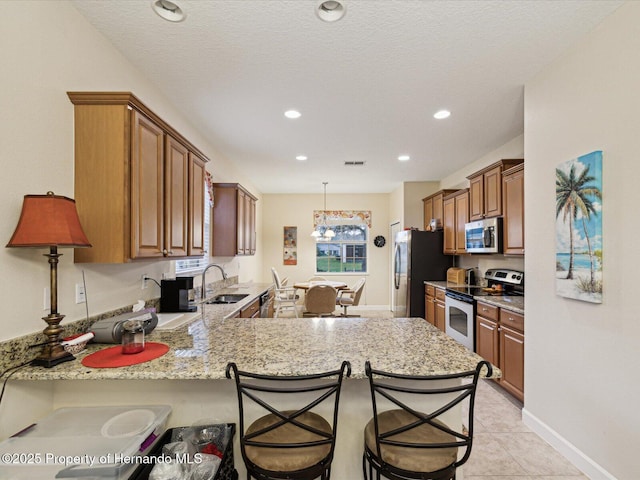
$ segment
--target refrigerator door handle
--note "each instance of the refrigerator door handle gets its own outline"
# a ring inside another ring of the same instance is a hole
[[[395,243],[394,266],[394,285],[397,290],[400,286],[400,264],[401,260],[400,257],[400,247],[399,243]]]

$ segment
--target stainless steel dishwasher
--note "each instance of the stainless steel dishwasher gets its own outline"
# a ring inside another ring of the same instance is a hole
[[[269,291],[265,291],[260,297],[260,317],[263,318],[267,318],[269,315]]]

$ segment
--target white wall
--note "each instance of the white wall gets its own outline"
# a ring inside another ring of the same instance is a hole
[[[401,228],[404,228],[404,183],[394,190],[389,194],[389,224],[393,223],[400,222]]]
[[[640,416],[638,412],[640,349],[640,323],[637,312],[637,275],[639,226],[636,208],[640,201],[638,153],[640,149],[638,113],[640,109],[640,2],[628,2],[565,55],[527,84],[525,91],[525,148],[526,270],[527,274],[525,368],[525,422],[562,449],[593,478],[638,479],[640,474],[636,449],[640,443]],[[603,304],[593,304],[562,298],[555,294],[555,273],[554,198],[555,168],[558,164],[595,150],[603,150]]]
[[[72,90],[131,91],[212,159],[207,168],[217,181],[240,182],[259,196],[248,180],[240,175],[229,161],[221,157],[202,135],[148,79],[143,76],[66,1],[2,1],[3,14],[0,18],[0,63],[3,67],[0,79],[0,158],[3,173],[0,179],[0,239],[7,243],[16,226],[24,194],[42,194],[49,190],[73,198],[74,167],[73,106],[65,93]],[[82,269],[85,273],[91,315],[133,303],[139,298],[147,299],[160,296],[156,286],[140,291],[140,277],[144,272],[158,279],[163,272],[172,270],[172,262],[146,262],[123,265],[73,265],[73,250],[63,248],[59,272],[59,312],[66,315],[64,323],[84,317],[84,305],[75,305],[74,284],[82,280]],[[44,329],[43,288],[49,285],[48,265],[41,249],[11,249],[1,248],[0,302],[3,306],[0,341]],[[260,254],[255,257],[240,259],[219,259],[228,263],[231,273],[239,273],[241,281],[259,278],[262,261]],[[262,214],[262,203],[258,201],[258,225]]]
[[[281,277],[289,277],[289,284],[298,281],[304,281],[315,274],[315,242],[310,235],[313,230],[313,211],[323,209],[323,194],[264,194],[262,198],[263,206],[263,238],[264,258],[263,281],[271,280],[270,268],[275,267]],[[359,305],[389,305],[389,282],[390,278],[389,259],[391,244],[388,238],[389,216],[389,194],[327,194],[327,208],[331,210],[370,210],[372,218],[368,249],[368,267],[367,282]],[[294,266],[283,264],[283,226],[298,226],[298,264]],[[343,274],[334,276],[323,274],[327,279],[343,281],[349,284],[355,283],[362,274]],[[378,235],[383,235],[388,241],[383,248],[373,246],[373,238]]]

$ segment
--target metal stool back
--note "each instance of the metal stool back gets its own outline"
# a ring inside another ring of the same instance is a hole
[[[402,375],[373,369],[367,360],[365,367],[370,386],[373,411],[373,417],[365,428],[365,444],[363,458],[363,471],[365,479],[373,478],[373,470],[378,480],[381,476],[394,480],[418,479],[425,480],[455,479],[456,468],[468,461],[473,441],[473,417],[475,396],[478,380],[484,367],[488,378],[492,373],[492,365],[485,361],[479,362],[474,370],[456,374],[421,376]],[[453,409],[457,409],[466,402],[466,424],[447,421],[441,417]],[[462,455],[457,454],[460,447],[466,449]],[[381,410],[381,404],[385,404],[385,411]]]
[[[318,478],[329,480],[335,445],[339,399],[343,377],[352,374],[349,362],[343,361],[339,369],[321,373],[297,376],[270,376],[238,370],[236,363],[228,363],[225,376],[235,379],[239,405],[240,445],[249,480],[253,478],[260,480],[285,479],[311,480]]]

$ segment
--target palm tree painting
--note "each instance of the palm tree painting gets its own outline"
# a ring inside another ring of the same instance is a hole
[[[559,296],[597,303],[602,303],[602,151],[595,151],[563,163],[556,168],[556,291]]]

